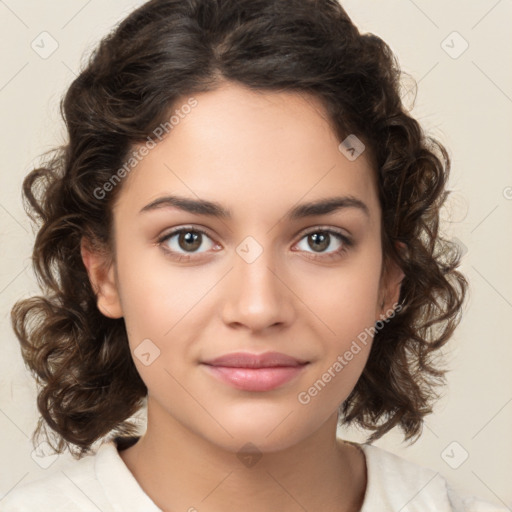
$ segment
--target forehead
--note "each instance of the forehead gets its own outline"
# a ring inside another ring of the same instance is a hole
[[[255,91],[242,86],[229,83],[216,90],[193,95],[197,106],[184,110],[166,137],[147,153],[124,180],[116,208],[140,208],[162,195],[179,193],[188,197],[209,199],[226,205],[232,211],[241,215],[250,212],[263,216],[263,210],[273,210],[322,197],[338,195],[350,195],[362,199],[371,210],[378,208],[378,203],[373,170],[364,152],[352,162],[339,148],[340,141],[334,131],[320,100],[310,95],[293,92]],[[187,103],[188,96],[174,104],[171,114]]]

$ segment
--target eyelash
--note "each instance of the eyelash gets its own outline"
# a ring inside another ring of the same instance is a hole
[[[343,244],[341,248],[331,253],[327,253],[316,256],[306,256],[309,258],[315,260],[330,260],[339,258],[354,245],[352,240],[340,232],[331,228],[326,228],[318,227],[302,234],[300,240],[312,234],[319,233],[333,235],[340,240]],[[171,232],[160,238],[157,242],[168,256],[179,262],[187,262],[194,258],[193,253],[187,255],[183,255],[175,252],[164,246],[164,242],[170,239],[177,234],[190,232],[199,233],[211,239],[210,235],[202,229],[190,226],[191,227],[182,227]]]

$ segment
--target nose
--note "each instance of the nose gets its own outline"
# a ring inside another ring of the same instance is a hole
[[[284,272],[278,268],[272,260],[271,251],[264,250],[253,262],[234,253],[234,269],[230,272],[226,286],[226,292],[222,312],[224,322],[228,325],[239,327],[243,326],[252,331],[263,331],[268,328],[288,324],[293,320],[294,310],[292,297],[293,293],[287,285]]]

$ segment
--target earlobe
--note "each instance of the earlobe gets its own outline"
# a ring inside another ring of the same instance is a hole
[[[98,310],[105,316],[112,318],[121,318],[123,315],[117,284],[115,277],[115,268],[112,259],[106,252],[93,248],[93,244],[85,237],[82,237],[81,244],[81,257],[88,274],[91,286],[96,296]]]

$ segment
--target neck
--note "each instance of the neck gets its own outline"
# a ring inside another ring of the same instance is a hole
[[[121,457],[146,493],[164,512],[177,510],[213,512],[277,510],[297,511],[316,510],[343,512],[355,512],[360,510],[366,486],[366,468],[363,453],[351,444],[336,439],[337,414],[332,415],[319,430],[299,443],[277,451],[261,453],[254,447],[243,445],[242,449],[227,450],[196,434],[160,409],[157,404],[148,399],[148,421],[146,433],[132,446],[120,452]]]

